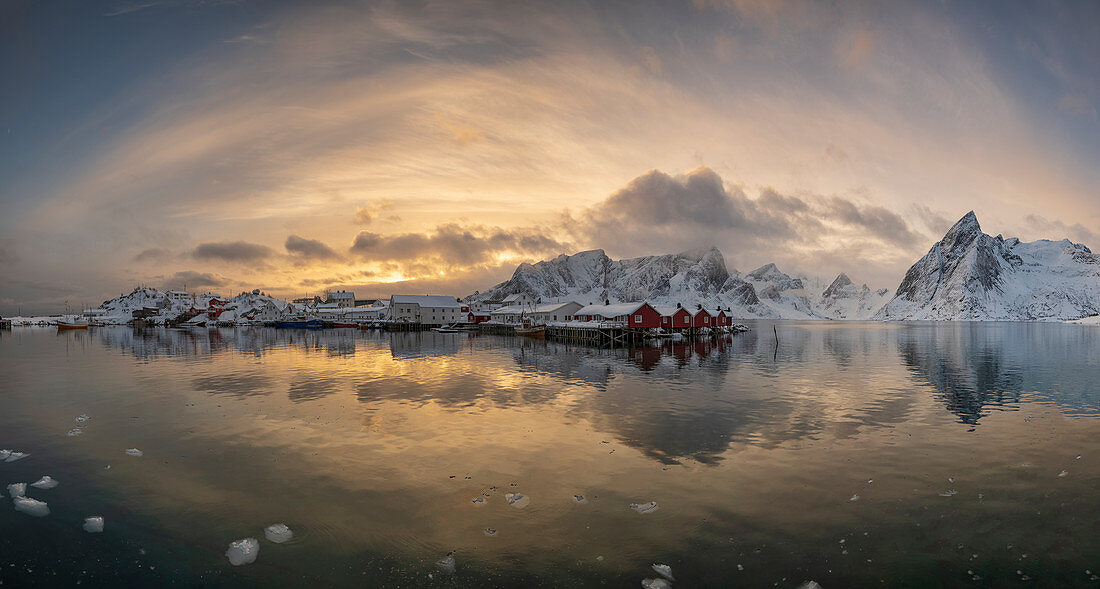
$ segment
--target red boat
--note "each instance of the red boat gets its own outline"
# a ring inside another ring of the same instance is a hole
[[[333,327],[336,328],[357,328],[358,324],[354,323],[342,322],[334,322]]]

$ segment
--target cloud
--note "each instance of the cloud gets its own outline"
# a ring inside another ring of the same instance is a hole
[[[1042,216],[1034,214],[1030,214],[1025,217],[1025,225],[1033,234],[1033,239],[1041,239],[1060,240],[1066,238],[1082,243],[1091,248],[1100,247],[1100,241],[1096,233],[1078,223],[1070,225],[1058,220],[1049,220]]]
[[[193,255],[196,259],[205,260],[217,260],[229,262],[255,262],[268,258],[272,253],[271,249],[263,245],[240,241],[232,242],[214,242],[201,244],[195,248]]]
[[[177,272],[173,274],[166,279],[166,287],[189,288],[218,287],[228,285],[230,283],[226,280],[210,273],[187,270]]]
[[[577,243],[606,249],[614,258],[673,252],[717,245],[731,259],[754,266],[773,261],[790,271],[821,273],[854,272],[854,267],[840,264],[841,252],[860,264],[869,259],[885,265],[872,278],[890,283],[884,276],[901,272],[932,239],[913,229],[903,216],[885,207],[835,195],[784,194],[772,187],[762,188],[754,199],[740,186],[726,182],[711,168],[701,167],[675,176],[656,170],[644,173],[600,202],[577,213],[564,213],[560,230]],[[806,262],[811,259],[827,261],[821,268]]]
[[[172,254],[166,249],[157,247],[144,250],[135,256],[134,256],[133,261],[138,262],[155,262],[164,261],[170,258]]]
[[[289,235],[285,243],[285,247],[288,252],[293,255],[308,259],[335,259],[339,258],[339,254],[320,241],[302,238],[296,235]]]
[[[392,235],[382,235],[367,231],[360,232],[355,238],[350,251],[361,258],[378,262],[382,261],[412,263],[421,268],[429,268],[436,264],[440,268],[483,266],[488,261],[503,255],[535,256],[561,252],[567,249],[567,245],[549,236],[542,230],[531,228],[518,228],[506,229],[476,225],[467,226],[451,223],[438,226],[429,233],[407,233]]]
[[[389,199],[377,199],[366,203],[356,209],[355,216],[355,222],[359,224],[368,225],[372,223],[375,218],[377,218],[380,212],[393,209],[394,205],[393,201]],[[396,218],[392,216],[389,218]]]

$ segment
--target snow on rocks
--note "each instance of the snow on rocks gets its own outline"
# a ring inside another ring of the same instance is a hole
[[[35,488],[42,489],[52,489],[58,486],[59,482],[47,475],[43,475],[37,482],[31,484],[30,486]]]
[[[656,572],[664,577],[670,581],[675,580],[672,573],[670,566],[665,564],[652,564],[652,569]]]
[[[266,539],[274,543],[284,543],[292,539],[293,533],[289,527],[282,523],[275,523],[264,528],[264,532]]]
[[[642,504],[633,503],[628,506],[635,511],[640,514],[646,514],[651,513],[657,511],[659,507],[657,501],[650,501],[650,502]]]
[[[12,451],[9,449],[0,449],[0,462],[4,462],[10,456]]]
[[[25,496],[26,488],[27,487],[26,483],[15,483],[7,485],[7,489],[9,494],[13,499]]]
[[[75,437],[80,435],[84,432],[82,427],[77,427],[69,430],[66,435],[70,437]]]
[[[4,450],[8,453],[4,458],[4,462],[14,462],[22,459],[30,455],[29,453],[19,452],[11,450]]]
[[[505,498],[509,505],[518,509],[524,509],[530,502],[530,498],[518,492],[514,493],[506,493]]]
[[[145,454],[139,449],[135,448],[131,448],[124,451],[128,456],[137,457],[141,457]]]
[[[231,542],[226,554],[227,558],[233,566],[239,566],[252,563],[256,560],[260,548],[259,541],[254,538],[246,538]]]
[[[101,516],[91,516],[84,519],[83,528],[87,533],[101,533],[104,528],[104,518]]]
[[[641,586],[645,589],[671,589],[671,584],[666,579],[660,578],[652,578],[650,579],[645,579],[641,581]]]
[[[37,500],[23,496],[13,497],[13,501],[15,505],[15,509],[35,517],[43,517],[49,515],[50,511],[46,502]]]
[[[90,418],[87,414],[82,414],[74,419],[78,423],[83,423],[87,422]]]

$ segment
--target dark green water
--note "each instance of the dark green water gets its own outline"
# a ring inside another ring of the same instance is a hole
[[[793,587],[812,579],[827,588],[862,586],[1091,586],[1100,562],[1100,328],[1036,324],[860,324],[781,322],[777,350],[770,322],[723,341],[630,350],[604,351],[498,337],[424,333],[390,335],[346,330],[298,332],[257,329],[196,331],[107,329],[62,333],[32,328],[0,333],[0,447],[32,453],[0,470],[0,582],[5,586],[467,586],[640,586],[655,562],[671,565],[677,587]],[[54,490],[29,489],[27,495],[49,503],[50,515],[39,518],[15,511],[4,486],[44,476],[61,481]],[[224,556],[230,542],[247,536],[261,541],[257,562],[234,568]],[[291,526],[296,539],[280,546],[264,539],[263,528],[277,521]],[[107,518],[103,534],[85,534],[80,523],[91,514]],[[504,494],[519,492],[531,499],[523,509],[508,504]],[[81,413],[90,416],[80,436],[67,436]],[[652,501],[660,508],[641,515],[628,506]],[[450,553],[455,561],[453,575],[436,566]]]

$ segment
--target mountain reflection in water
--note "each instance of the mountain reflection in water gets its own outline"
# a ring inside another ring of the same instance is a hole
[[[794,586],[806,578],[831,586],[962,584],[977,576],[997,586],[1020,581],[1016,569],[1052,584],[1083,584],[1100,557],[1091,522],[1100,519],[1099,468],[1100,347],[1094,327],[1047,324],[920,324],[777,322],[759,321],[737,336],[628,349],[603,349],[480,334],[384,333],[349,330],[202,329],[186,330],[108,328],[62,333],[37,328],[0,332],[0,446],[32,453],[20,462],[0,464],[8,482],[34,481],[46,473],[63,483],[56,489],[29,493],[50,503],[47,519],[0,509],[0,555],[20,567],[0,566],[0,582],[17,587],[48,579],[96,586],[231,585],[364,586],[636,586],[664,561],[684,586]],[[265,543],[255,564],[231,568],[223,556],[229,541],[253,536],[273,522],[286,522],[296,539],[284,545]],[[84,534],[78,525],[93,512],[107,518],[104,534]],[[457,572],[444,578],[435,563],[452,552]],[[522,510],[504,501],[514,491],[531,500]],[[661,507],[644,515],[628,507],[653,501]],[[67,436],[81,414],[89,415],[78,436]],[[141,459],[122,453],[137,446]]]

